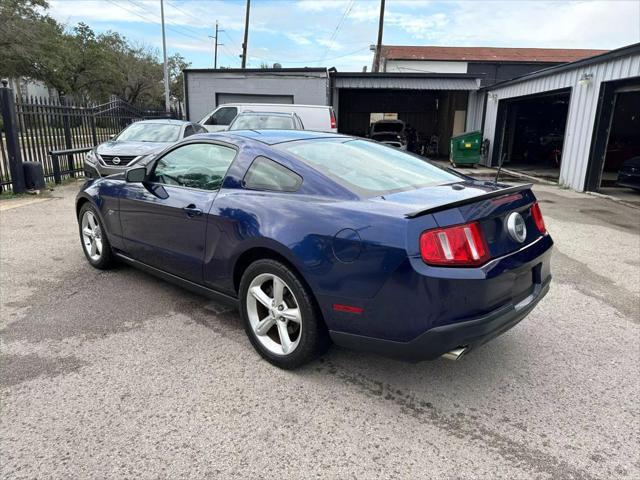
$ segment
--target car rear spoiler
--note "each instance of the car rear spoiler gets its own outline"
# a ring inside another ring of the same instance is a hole
[[[532,188],[533,184],[522,184],[524,185],[515,186],[492,191],[479,195],[448,203],[405,214],[405,218],[414,218],[429,214],[431,214],[445,210],[477,202],[478,201],[504,196],[527,190]]]

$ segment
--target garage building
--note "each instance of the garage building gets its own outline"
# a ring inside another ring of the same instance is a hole
[[[334,72],[331,76],[332,103],[338,119],[338,130],[342,133],[359,136],[367,136],[371,123],[384,118],[403,120],[407,126],[416,131],[416,146],[428,145],[431,149],[430,156],[449,156],[449,140],[451,136],[465,131],[467,125],[469,100],[473,99],[472,105],[475,105],[475,95],[480,87],[480,77],[467,74],[417,73],[366,73]]]
[[[325,68],[283,68],[279,69],[187,69],[183,70],[185,107],[186,118],[191,121],[198,121],[218,106],[227,103],[290,103],[314,105],[329,105],[329,71]]]
[[[482,90],[476,97],[475,111],[485,110],[484,116],[474,117],[468,127],[483,130],[485,138],[490,141],[490,150],[486,163],[495,167],[502,161],[506,168],[518,169],[557,179],[560,184],[581,191],[598,191],[615,183],[618,169],[625,160],[640,155],[640,43],[585,59],[531,73],[515,79],[499,83]]]

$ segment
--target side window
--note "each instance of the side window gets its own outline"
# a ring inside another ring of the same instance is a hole
[[[189,136],[194,135],[196,132],[193,126],[191,125],[187,125],[185,128],[183,138],[185,138]]]
[[[220,188],[224,177],[236,154],[233,148],[213,144],[197,143],[179,147],[160,158],[155,167],[151,182],[207,190],[216,190]]]
[[[244,188],[264,190],[292,192],[298,190],[303,180],[301,176],[281,165],[265,157],[257,157],[252,163],[244,177]]]
[[[209,117],[209,119],[204,123],[207,125],[221,125],[226,126],[230,124],[232,120],[236,117],[237,113],[237,108],[233,107],[224,107],[219,109]]]

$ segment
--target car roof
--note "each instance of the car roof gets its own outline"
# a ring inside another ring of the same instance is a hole
[[[143,120],[133,123],[155,124],[168,124],[181,125],[193,123],[188,121],[175,119],[170,119],[166,118],[168,119],[153,119]]]
[[[323,138],[352,138],[345,135],[305,130],[237,130],[235,131],[228,131],[217,134],[216,137],[223,136],[232,136],[239,137],[256,141],[269,145],[293,141],[308,140]]]
[[[262,116],[266,115],[284,117],[291,117],[297,115],[293,112],[277,112],[259,111],[255,111],[247,110],[249,111],[244,111],[239,114],[238,113],[238,117],[243,116]]]
[[[217,108],[224,107],[238,107],[275,106],[279,107],[288,106],[295,107],[316,108],[327,109],[332,108],[332,106],[322,105],[296,104],[284,103],[226,103],[221,105]]]

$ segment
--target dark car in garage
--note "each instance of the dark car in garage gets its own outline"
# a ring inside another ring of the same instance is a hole
[[[625,161],[618,172],[617,184],[626,187],[631,188],[640,192],[640,156]]]

